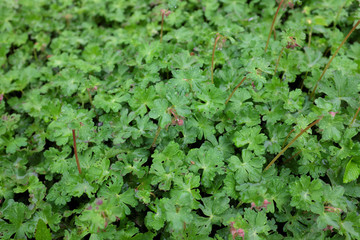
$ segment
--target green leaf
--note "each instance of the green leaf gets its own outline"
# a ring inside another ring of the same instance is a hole
[[[245,126],[243,127],[242,127],[241,131],[236,131],[233,138],[233,141],[237,148],[238,147],[242,147],[248,145],[246,149],[253,150],[256,155],[260,155],[264,153],[265,149],[264,147],[264,143],[267,138],[263,133],[260,133],[261,129],[260,126],[251,127],[251,128]]]
[[[360,173],[360,167],[358,163],[360,161],[353,161],[353,157],[347,164],[345,170],[343,180],[344,183],[347,183],[355,180],[359,177]]]
[[[39,220],[36,227],[35,238],[37,240],[51,240],[52,238],[50,231],[50,230],[47,226],[42,219],[39,219]]]
[[[205,187],[210,187],[216,175],[220,175],[224,173],[224,169],[222,168],[224,164],[222,155],[220,151],[212,148],[208,149],[204,147],[199,148],[201,149],[191,149],[187,157],[187,162],[191,164],[189,170],[197,174],[202,169],[202,175],[201,179],[202,183]]]
[[[245,182],[251,181],[252,182],[257,182],[260,180],[262,171],[263,164],[265,163],[265,159],[258,157],[257,157],[249,150],[244,149],[243,151],[242,149],[242,161],[236,156],[231,156],[229,160],[228,170],[235,173],[235,178],[237,182],[237,183],[241,184]]]
[[[318,179],[311,181],[311,178],[308,176],[300,176],[302,177],[298,180],[290,184],[289,188],[291,196],[292,196],[290,204],[298,209],[305,210],[309,210],[309,207],[313,204],[313,200],[317,202],[322,200],[322,198],[323,194],[321,190],[323,185],[321,181]]]

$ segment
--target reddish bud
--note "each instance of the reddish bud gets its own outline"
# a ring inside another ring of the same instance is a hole
[[[183,119],[177,119],[177,124],[180,126],[182,126],[184,123]]]
[[[331,230],[329,231],[333,232],[333,228],[335,227],[328,225],[327,226],[327,227],[322,230],[324,231]]]
[[[263,203],[262,209],[263,208],[267,209],[267,205],[271,204],[271,202],[269,202],[266,198]]]
[[[251,82],[251,84],[253,88],[253,90],[255,90],[255,86],[254,82]]]
[[[295,47],[299,47],[301,46],[296,43],[296,39],[295,38],[290,36],[289,39],[290,37],[291,42],[288,42],[287,46],[285,47],[289,49],[294,49]]]
[[[103,200],[102,199],[98,199],[96,202],[97,205],[102,205],[103,204]]]
[[[339,112],[335,112],[331,111],[329,113],[332,117],[336,117],[334,116]]]
[[[160,11],[163,16],[164,14],[167,18],[171,13],[171,11],[165,9],[161,9]]]
[[[237,229],[237,233],[240,237],[244,238],[244,234],[245,234],[244,230],[240,228],[241,229]]]
[[[171,13],[171,11],[167,10],[169,11],[165,11],[167,12],[165,14],[167,18]]]
[[[239,236],[243,238],[244,240],[245,232],[242,228],[235,229],[237,228],[234,227],[234,223],[236,222],[231,222],[230,225],[231,229],[230,227],[230,232],[232,235],[233,239],[235,239],[237,235],[238,236]]]

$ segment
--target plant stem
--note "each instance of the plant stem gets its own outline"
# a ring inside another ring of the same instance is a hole
[[[161,127],[159,126],[156,132],[156,134],[152,144],[151,147],[155,147],[156,141],[160,133]]]
[[[339,9],[335,18],[333,26],[333,30],[337,29],[336,28],[337,22],[341,12],[345,5],[346,5],[347,1],[347,0],[344,1],[344,2]]]
[[[293,128],[288,134],[286,137],[282,146],[282,148],[285,146],[286,142],[288,139],[291,133],[294,132],[295,128]]]
[[[221,36],[222,35],[218,34],[216,36],[214,45],[212,54],[212,58],[211,71],[211,80],[212,84],[214,83],[213,79],[214,63],[214,57],[217,43]]]
[[[282,149],[278,155],[270,162],[264,170],[264,171],[268,170],[275,161],[290,147],[301,135],[309,129],[320,121],[323,117],[322,115],[321,117],[309,125],[296,136],[286,147]]]
[[[268,37],[265,49],[265,53],[267,50],[268,46],[272,31],[274,27],[275,21],[281,6],[284,1],[285,0],[283,0],[280,2],[274,17],[272,23]]]
[[[304,82],[307,78],[309,72],[307,71],[304,78],[301,79],[301,82],[300,89],[303,90],[304,84]]]
[[[312,91],[310,98],[313,98],[315,94],[315,92],[317,88],[318,84],[324,75],[326,71],[330,65],[332,61],[335,57],[341,48],[352,33],[360,23],[360,20],[358,20],[356,24],[353,27],[346,37],[344,39],[333,55],[332,57],[327,64],[320,77],[317,81],[313,90]]]
[[[360,111],[360,107],[359,107],[356,112],[349,126],[351,126],[357,117],[357,115],[358,115]]]
[[[237,89],[245,80],[246,78],[245,76],[238,85],[237,85],[229,96],[225,103],[225,106],[227,104]]]
[[[281,50],[281,51],[277,60],[276,66],[274,71],[274,75],[275,75],[279,64],[279,62],[283,53],[283,51],[285,47],[284,46]]]
[[[161,29],[160,38],[160,42],[162,42],[163,31],[163,27],[164,17],[165,13],[162,13]]]
[[[311,45],[312,33],[313,28],[311,26],[309,34],[308,47],[310,48]]]
[[[301,153],[302,150],[300,150],[297,152],[292,156],[286,160],[285,160],[283,164],[285,164],[294,158]]]
[[[73,139],[74,146],[74,150],[77,166],[78,170],[80,175],[81,175],[81,170],[79,161],[77,151],[76,140],[75,131],[76,130],[72,129]]]
[[[274,39],[276,42],[276,33],[275,29],[272,30],[274,34]]]
[[[90,91],[90,90],[88,87],[87,90],[89,98],[90,103],[93,108],[94,108],[92,101],[92,97]]]
[[[36,61],[38,60],[37,56],[37,52],[35,48],[33,48],[34,57]]]

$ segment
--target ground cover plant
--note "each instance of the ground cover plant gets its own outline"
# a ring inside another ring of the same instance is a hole
[[[360,239],[359,197],[360,151],[359,117],[360,103],[360,2],[355,0],[280,0],[205,0],[169,0],[75,0],[1,0],[0,8],[0,239],[267,239]]]

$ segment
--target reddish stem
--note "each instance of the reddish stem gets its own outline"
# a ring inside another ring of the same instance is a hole
[[[72,132],[73,136],[74,150],[76,160],[77,166],[79,173],[80,174],[81,174],[81,170],[79,161],[77,151],[76,140],[75,131],[73,128]]]
[[[214,63],[214,56],[216,48],[217,43],[221,36],[220,34],[216,34],[218,35],[216,36],[214,45],[212,54],[212,58],[211,71],[211,82],[214,83],[213,79]]]
[[[160,40],[161,43],[162,41],[163,31],[163,27],[164,17],[165,13],[162,13],[161,29]]]
[[[350,124],[350,126],[351,126],[357,117],[357,115],[358,115],[360,111],[360,107],[359,107],[356,112]]]
[[[265,49],[265,53],[267,50],[268,46],[272,31],[274,27],[275,21],[281,6],[284,1],[285,0],[283,0],[280,2],[274,17],[272,23],[268,37]]]
[[[284,46],[281,50],[281,51],[277,60],[276,66],[274,72],[274,76],[276,74],[279,63],[280,60],[283,53],[283,51],[285,47]]]
[[[285,164],[289,162],[289,161],[293,159],[298,155],[300,154],[302,150],[300,150],[297,152],[292,156],[286,160],[285,160],[283,164]]]
[[[275,161],[290,147],[301,135],[309,129],[320,121],[323,117],[322,115],[321,117],[309,125],[298,134],[286,147],[282,149],[278,155],[270,162],[264,170],[264,171],[268,170]]]
[[[317,81],[313,90],[312,89],[311,97],[309,98],[313,98],[315,94],[315,92],[317,88],[318,84],[324,75],[330,65],[332,61],[335,57],[341,48],[352,33],[360,23],[360,20],[358,20],[356,24],[355,24],[351,30],[341,43],[325,67],[320,77]]]
[[[288,134],[286,137],[282,146],[282,149],[284,147],[290,135],[294,130],[295,132],[295,128],[293,128]]]
[[[239,86],[245,81],[246,77],[244,77],[241,81],[234,89],[226,101],[225,104],[226,105],[229,101]]]
[[[156,132],[156,134],[152,144],[151,147],[154,148],[156,144],[156,141],[160,133],[161,127],[159,126]]]

